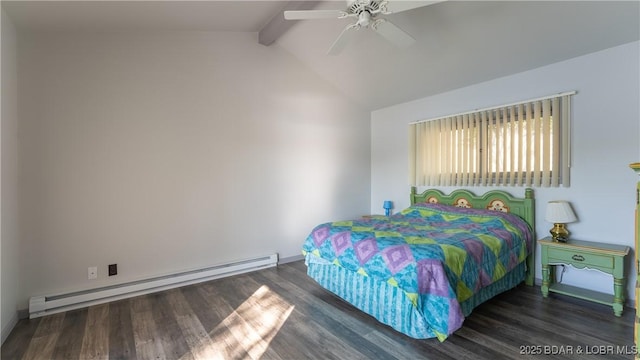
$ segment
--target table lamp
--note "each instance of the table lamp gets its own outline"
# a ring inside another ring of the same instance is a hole
[[[545,220],[548,222],[554,223],[554,227],[550,231],[554,242],[566,242],[569,237],[569,232],[566,228],[565,224],[577,221],[577,217],[573,211],[569,202],[560,200],[549,201],[546,210]]]
[[[385,210],[385,216],[390,216],[391,209],[393,208],[393,204],[392,201],[387,201],[389,200],[385,201],[384,200],[383,207]]]

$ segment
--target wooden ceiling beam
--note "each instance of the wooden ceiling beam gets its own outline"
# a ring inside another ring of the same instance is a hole
[[[312,10],[323,1],[290,1],[284,6],[282,10],[271,19],[258,33],[258,42],[263,45],[268,46],[274,42],[290,28],[296,22],[292,20],[284,20],[284,11],[293,10]]]

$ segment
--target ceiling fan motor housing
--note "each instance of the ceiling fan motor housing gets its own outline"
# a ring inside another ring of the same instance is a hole
[[[358,15],[365,11],[371,14],[377,14],[380,10],[380,3],[383,1],[369,0],[353,0],[348,3],[347,13],[354,14]]]

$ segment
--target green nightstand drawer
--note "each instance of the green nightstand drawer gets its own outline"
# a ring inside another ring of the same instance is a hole
[[[548,253],[549,261],[553,262],[554,259],[564,262],[576,264],[582,264],[586,266],[590,265],[610,269],[614,269],[614,258],[611,256],[606,256],[581,252],[577,252],[554,248],[549,248]]]

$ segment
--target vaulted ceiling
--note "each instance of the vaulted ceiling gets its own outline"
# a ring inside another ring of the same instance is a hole
[[[399,49],[374,32],[360,29],[338,56],[328,56],[327,50],[350,20],[334,19],[287,21],[282,16],[283,9],[346,9],[346,1],[235,1],[2,1],[2,6],[19,30],[111,31],[166,30],[231,31],[257,32],[261,42],[282,48],[292,54],[354,101],[369,110],[373,110],[539,67],[640,39],[640,1],[494,1],[462,1],[450,0],[388,16],[388,20],[410,33],[417,41],[407,49]]]

